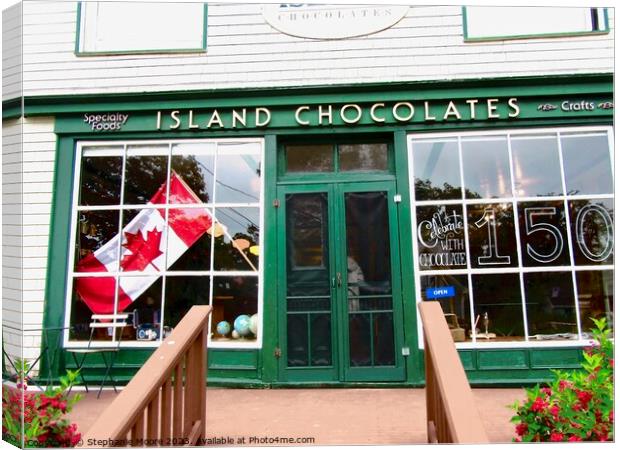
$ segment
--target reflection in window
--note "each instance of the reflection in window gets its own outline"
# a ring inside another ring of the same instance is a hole
[[[511,181],[507,139],[483,139],[469,138],[462,141],[464,181],[466,192],[466,198],[499,198],[511,196]]]
[[[518,263],[516,248],[513,208],[511,204],[504,203],[500,204],[479,204],[467,206],[467,214],[469,238],[470,261],[471,267],[516,267]]]
[[[387,144],[355,144],[351,145],[341,145],[338,147],[339,163],[339,169],[342,171],[384,171],[388,169],[388,148]]]
[[[136,142],[118,147],[92,144],[82,149],[78,144],[79,156],[76,167],[83,182],[74,202],[81,202],[73,223],[75,252],[71,275],[73,292],[68,294],[70,323],[75,329],[70,335],[70,340],[83,342],[88,339],[83,330],[93,314],[128,313],[133,324],[130,331],[123,331],[122,340],[159,341],[175,326],[192,305],[209,304],[213,306],[211,341],[244,343],[256,342],[258,328],[261,227],[261,141],[210,140],[206,141],[188,140],[181,143],[155,145]],[[95,189],[103,189],[105,193],[97,203]],[[119,167],[126,168],[123,177],[114,171]]]
[[[613,199],[601,199],[599,200],[575,200],[569,201],[569,207],[571,218],[571,230],[575,264],[580,265],[590,265],[613,264],[614,239],[613,230]]]
[[[562,195],[563,191],[562,186],[560,165],[557,144],[557,140],[555,136],[515,138],[511,140],[513,163],[513,171],[515,179],[515,195],[519,197],[548,196]]]
[[[435,141],[429,142],[422,141],[414,143],[413,154],[415,173],[415,195],[417,200],[452,199],[462,198],[460,175],[458,159],[458,147],[456,141]]]
[[[510,274],[496,274],[472,275],[472,287],[474,303],[475,331],[476,339],[489,341],[492,339],[496,341],[503,341],[524,340],[524,334],[521,293],[518,273]]]
[[[566,236],[566,215],[564,211],[564,203],[559,201],[552,202],[522,202],[518,204],[520,236],[523,266],[570,265],[568,242]]]
[[[577,339],[577,323],[573,285],[570,272],[539,272],[524,274],[524,281],[529,334],[531,338],[536,340],[555,339]]]
[[[613,192],[613,185],[610,158],[609,143],[607,135],[568,135],[562,137],[561,141],[566,183],[567,194],[572,195],[595,194],[609,194]]]
[[[613,271],[609,270],[603,271],[579,271],[576,273],[580,314],[581,319],[582,329],[586,331],[596,328],[591,319],[598,319],[605,318],[609,327],[613,328],[614,308],[613,279]]]
[[[334,170],[333,151],[333,146],[330,144],[323,144],[321,145],[287,145],[285,150],[286,158],[286,164],[287,172],[329,172]]]

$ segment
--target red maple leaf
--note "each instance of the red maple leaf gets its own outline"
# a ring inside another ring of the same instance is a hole
[[[128,232],[124,232],[127,242],[121,245],[132,253],[125,253],[121,262],[121,267],[127,271],[142,271],[150,264],[158,270],[153,261],[163,253],[160,248],[162,233],[155,228],[147,232],[147,239],[144,240],[140,229],[135,234]]]

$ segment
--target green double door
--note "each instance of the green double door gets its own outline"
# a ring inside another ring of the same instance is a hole
[[[278,198],[281,203],[278,213],[278,304],[280,357],[279,362],[279,379],[285,382],[400,381],[405,379],[404,359],[401,352],[403,335],[398,223],[395,201],[395,184],[392,180],[366,182],[341,182],[278,186]]]

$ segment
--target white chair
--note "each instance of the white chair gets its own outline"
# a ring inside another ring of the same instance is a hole
[[[130,314],[92,314],[89,326],[91,330],[87,348],[67,348],[67,352],[71,353],[74,361],[79,371],[79,375],[84,385],[87,393],[88,391],[88,386],[83,374],[85,358],[89,354],[100,354],[105,367],[105,371],[97,397],[99,398],[107,378],[111,381],[114,391],[118,392],[116,388],[116,383],[111,373],[117,353],[120,349],[120,343],[122,339],[123,328],[127,326],[127,321]],[[97,329],[106,329],[111,330],[112,336],[116,335],[116,340],[107,342],[93,342],[93,338]],[[78,362],[78,354],[83,355]],[[109,360],[105,355],[110,354]]]

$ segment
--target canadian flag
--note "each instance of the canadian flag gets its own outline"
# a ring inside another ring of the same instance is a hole
[[[160,276],[158,272],[169,267],[206,232],[212,227],[213,221],[211,216],[205,208],[172,208],[168,210],[167,244],[165,235],[166,225],[166,209],[144,209],[122,229],[122,236],[117,235],[97,250],[80,260],[77,265],[77,272],[118,272],[120,259],[120,270],[135,275],[120,277],[117,312],[121,312],[149,288]],[[116,286],[115,276],[76,277],[76,291],[94,314],[113,314]],[[179,175],[173,172],[170,178],[170,204],[197,204],[201,201]],[[150,200],[149,204],[166,204],[167,187],[165,182]]]

